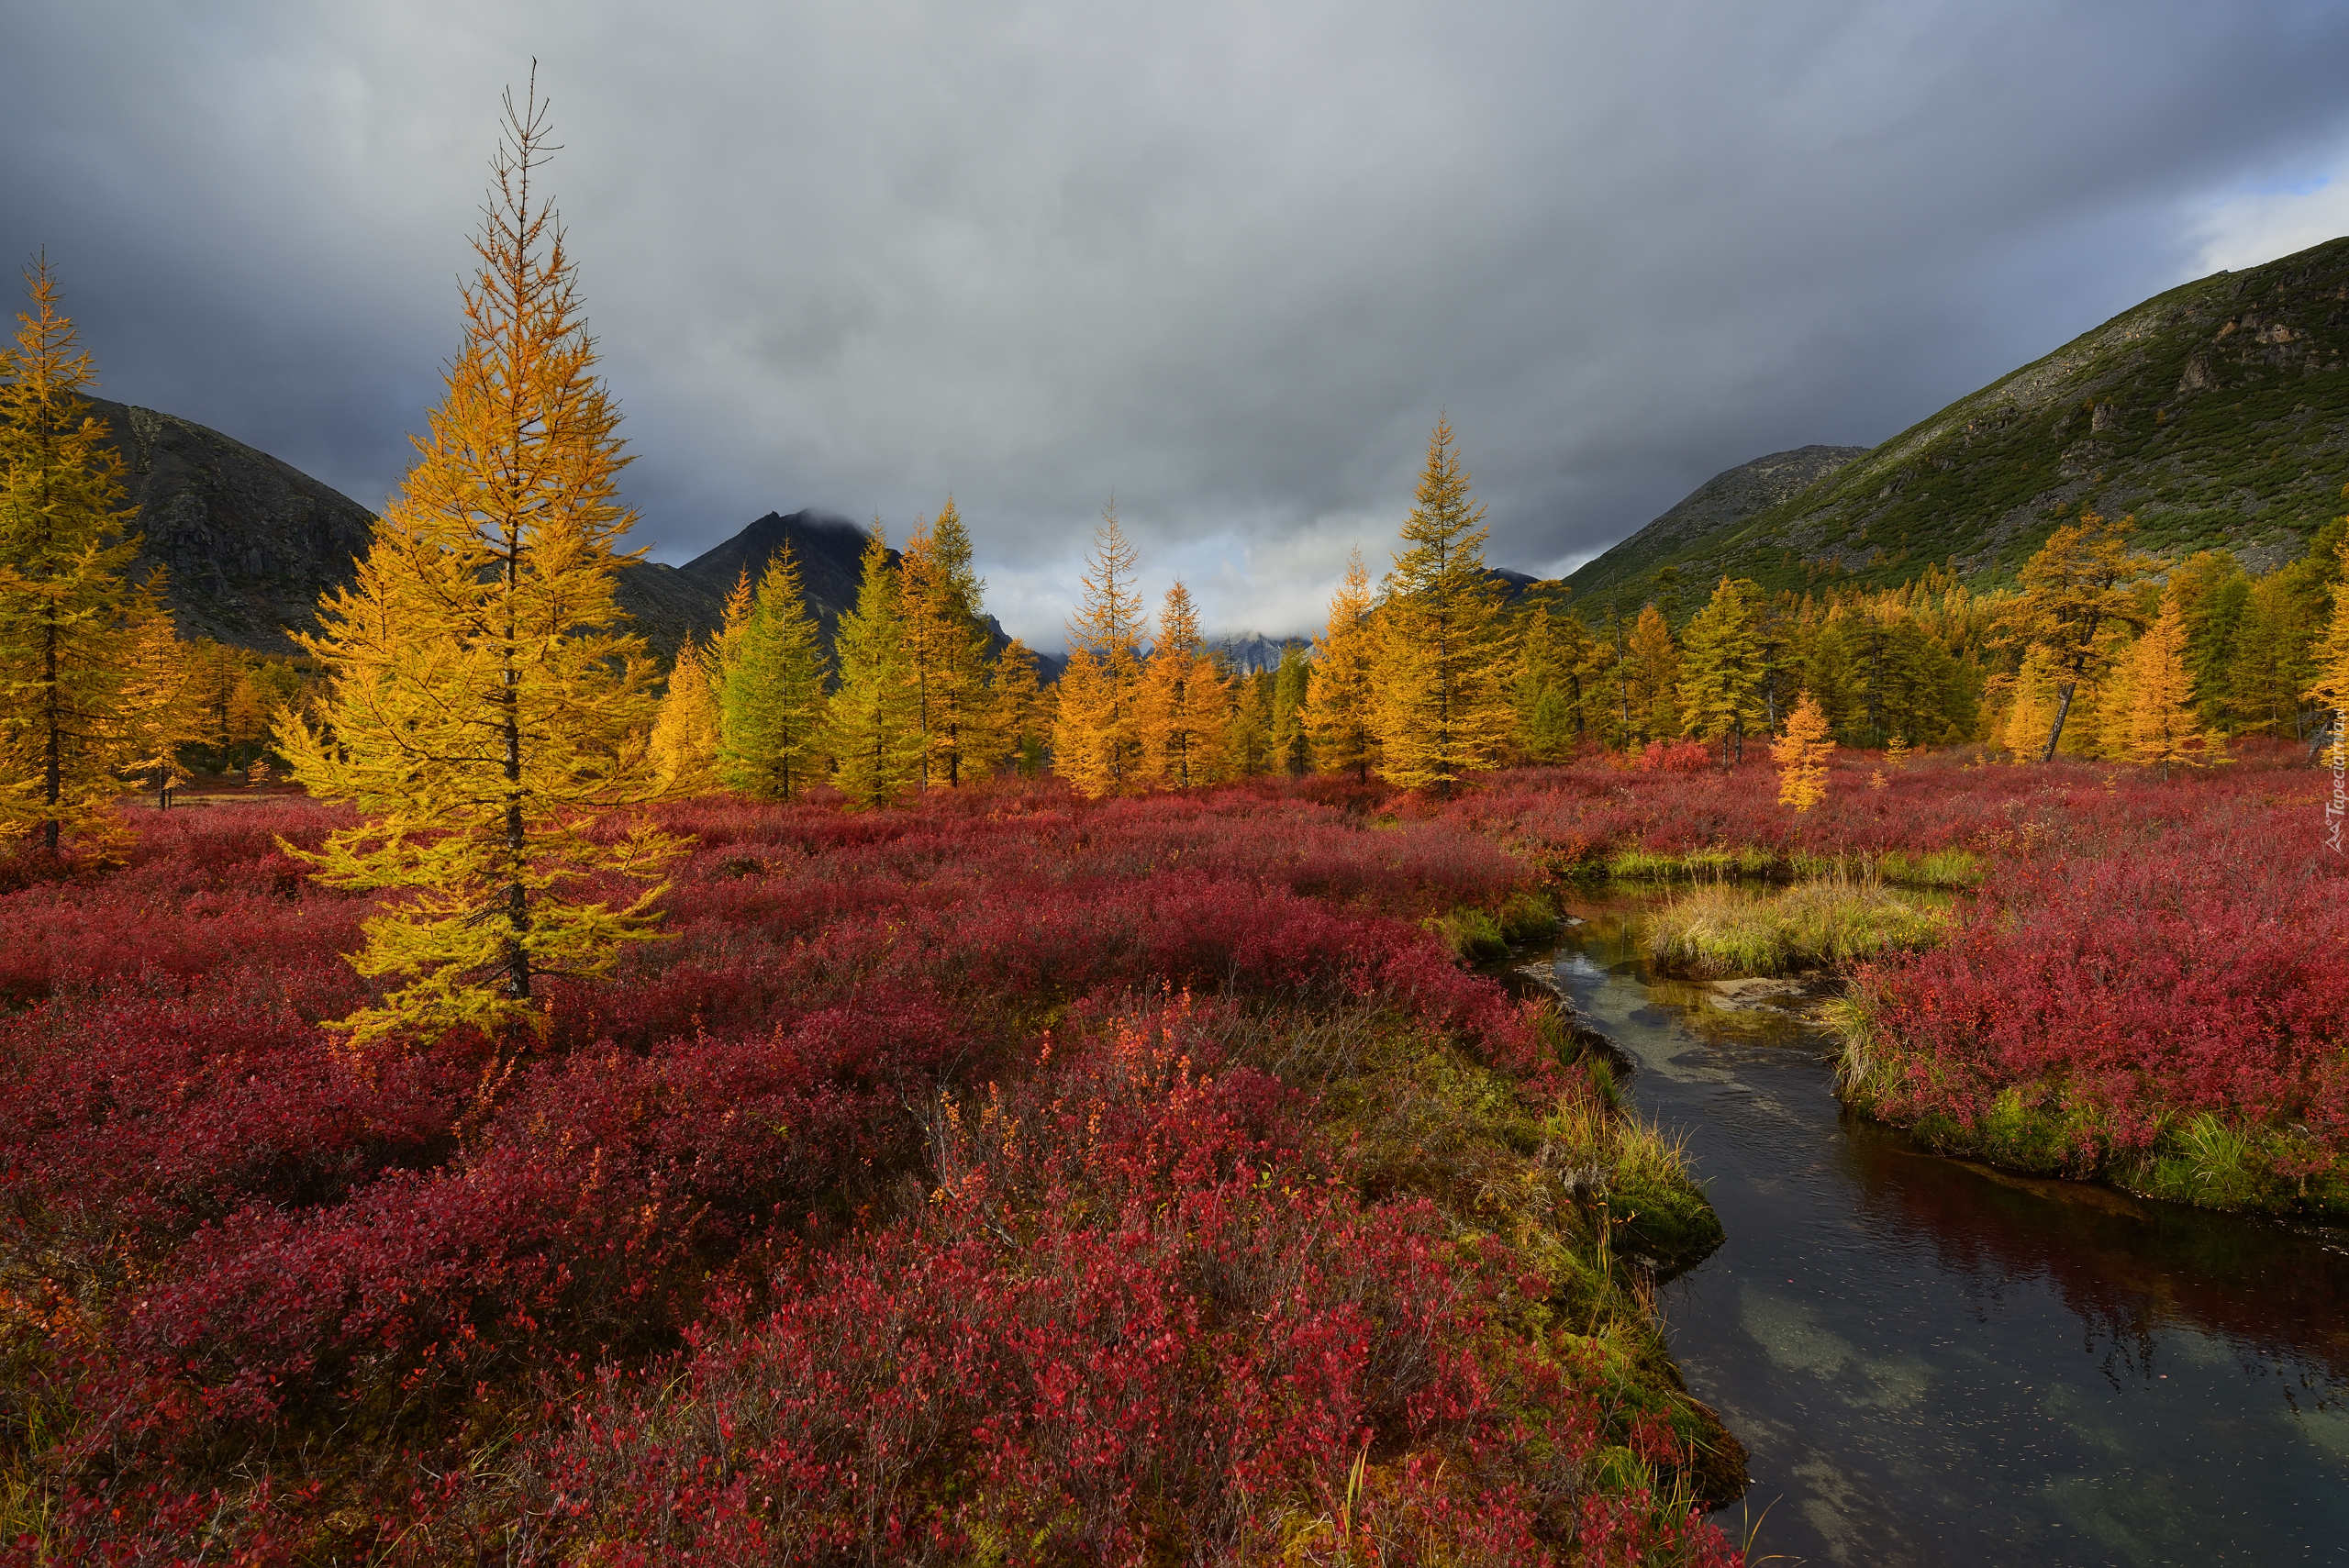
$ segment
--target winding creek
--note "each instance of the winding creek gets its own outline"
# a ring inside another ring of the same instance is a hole
[[[1636,1062],[1629,1095],[1642,1114],[1687,1137],[1689,1160],[1728,1229],[1728,1244],[1660,1293],[1669,1337],[1694,1395],[1717,1408],[1751,1450],[1752,1491],[1716,1518],[1738,1540],[1756,1518],[1753,1562],[1863,1564],[2349,1564],[2349,1234],[2207,1214],[2079,1184],[2032,1180],[1925,1154],[1902,1136],[1841,1113],[1817,1029],[1784,1010],[1704,1006],[1702,988],[1651,977],[1641,958],[1636,902],[1583,906],[1563,945],[1534,966]]]

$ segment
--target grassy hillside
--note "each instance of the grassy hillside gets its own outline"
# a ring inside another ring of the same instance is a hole
[[[1706,539],[1731,531],[1739,524],[1808,490],[1831,473],[1868,454],[1869,449],[1814,445],[1762,457],[1717,474],[1675,506],[1569,577],[1577,600],[1620,598],[1632,608],[1650,592],[1653,574]]]
[[[1646,529],[1568,578],[1581,604],[1635,603],[1666,568],[1684,584],[1705,585],[1724,573],[1792,589],[1835,580],[1892,585],[1944,562],[1984,586],[2007,581],[2059,521],[2086,508],[2137,517],[2139,547],[2173,556],[2205,548],[2225,549],[2254,572],[2296,558],[2317,526],[2343,510],[2343,485],[2349,478],[2349,238],[2240,272],[2221,272],[2158,295],[1925,420],[1776,506],[1658,550]]]

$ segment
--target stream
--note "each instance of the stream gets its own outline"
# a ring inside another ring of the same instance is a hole
[[[1687,1140],[1688,1160],[1728,1229],[1727,1244],[1658,1293],[1668,1336],[1693,1395],[1715,1407],[1751,1451],[1749,1496],[1714,1516],[1734,1540],[1753,1539],[1751,1561],[1844,1564],[2349,1564],[2349,1234],[2142,1201],[2105,1187],[2032,1179],[1928,1154],[1902,1135],[1841,1112],[1817,1025],[1777,1006],[1717,1007],[1710,988],[1652,977],[1642,962],[1636,905],[1599,903],[1537,968],[1637,1064],[1628,1096],[1639,1113]]]

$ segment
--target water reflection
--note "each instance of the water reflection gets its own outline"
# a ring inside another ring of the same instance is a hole
[[[1594,906],[1550,966],[1550,978],[1637,1063],[1631,1095],[1645,1113],[1683,1132],[1731,1236],[1719,1254],[1664,1292],[1670,1337],[1694,1391],[1721,1410],[1753,1451],[1752,1515],[1769,1507],[1754,1556],[1847,1563],[2349,1563],[2349,1251],[2339,1235],[2143,1202],[2106,1189],[2038,1181],[1923,1154],[1901,1136],[1844,1116],[1831,1095],[1822,1039],[1801,1018],[1766,1008],[1720,1009],[1708,989],[1653,981],[1638,959],[1635,903]]]

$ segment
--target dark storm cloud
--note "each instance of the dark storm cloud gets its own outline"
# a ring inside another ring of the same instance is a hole
[[[2349,14],[2337,5],[1957,3],[1586,6],[519,6],[473,1],[365,8],[262,4],[12,6],[0,39],[0,244],[56,260],[112,395],[184,413],[278,454],[374,505],[395,477],[456,333],[455,284],[494,138],[496,94],[538,61],[565,149],[552,172],[634,451],[629,492],[662,557],[684,560],[768,508],[818,505],[904,528],[952,490],[977,529],[996,605],[1019,631],[1052,636],[1097,508],[1112,490],[1158,584],[1182,571],[1223,626],[1306,627],[1355,539],[1380,566],[1436,410],[1448,406],[1493,518],[1495,562],[1553,572],[1623,535],[1719,468],[1804,441],[1870,443],[2202,266],[2229,199],[2337,171]]]

